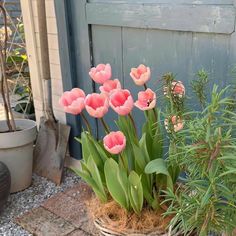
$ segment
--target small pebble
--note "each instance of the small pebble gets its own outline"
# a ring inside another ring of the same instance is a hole
[[[21,192],[15,193],[16,194],[11,194],[4,209],[0,214],[0,236],[27,236],[32,235],[19,226],[13,222],[14,218],[34,208],[38,207],[47,199],[60,192],[62,192],[69,188],[73,186],[80,181],[80,178],[74,174],[74,173],[67,169],[65,169],[64,174],[64,178],[61,185],[59,186],[50,181],[45,178],[33,174],[32,185],[27,189]]]

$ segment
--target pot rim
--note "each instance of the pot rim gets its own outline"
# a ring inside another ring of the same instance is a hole
[[[28,130],[34,129],[37,125],[38,124],[34,121],[29,119],[14,119],[16,124],[16,126],[20,126],[19,122],[24,122],[25,124],[28,123],[27,125],[29,126],[25,128],[22,128],[22,130],[17,130],[13,132],[1,131],[1,127],[0,130],[0,134],[4,134],[17,133],[24,132]],[[8,121],[4,120],[0,120],[0,128],[2,125],[3,122],[8,130],[7,122],[6,124],[6,122]]]

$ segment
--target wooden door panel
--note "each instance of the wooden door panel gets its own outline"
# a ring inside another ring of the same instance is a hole
[[[149,5],[145,4],[116,4],[116,5],[108,3],[88,3],[86,6],[86,12],[88,24],[106,25],[115,26],[129,27],[153,29],[158,29],[180,31],[202,32],[211,33],[219,33],[230,34],[234,32],[235,18],[235,8],[231,5],[174,5],[168,4],[164,5],[158,4]]]
[[[201,5],[205,4],[210,5],[210,4],[215,5],[231,5],[235,2],[232,0],[192,0],[90,0],[87,2],[94,3],[109,3],[120,4],[129,3],[136,4],[140,3],[145,4],[188,4]]]

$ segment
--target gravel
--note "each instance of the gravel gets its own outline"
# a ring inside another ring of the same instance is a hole
[[[80,178],[69,170],[65,169],[63,182],[60,186],[56,186],[53,182],[49,181],[45,178],[33,174],[33,178],[32,185],[27,189],[21,192],[15,193],[16,194],[11,194],[8,200],[5,208],[0,215],[0,236],[27,236],[31,234],[23,229],[13,222],[14,218],[28,211],[41,205],[44,201],[57,193],[61,192],[79,182]]]

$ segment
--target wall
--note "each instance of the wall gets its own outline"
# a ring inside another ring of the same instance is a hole
[[[29,57],[29,61],[32,87],[34,99],[36,114],[36,119],[38,123],[42,114],[43,106],[43,90],[41,82],[40,68],[41,62],[40,64],[41,57],[40,53],[41,47],[39,39],[38,17],[37,10],[37,0],[21,0],[21,4],[24,23],[26,27],[25,28],[26,39],[27,51]],[[59,106],[58,101],[63,91],[61,70],[59,57],[58,42],[58,35],[55,15],[54,2],[53,0],[45,0],[46,6],[47,27],[48,33],[48,43],[50,62],[50,68],[52,87],[52,95],[54,111],[56,117],[60,122],[65,123],[66,121],[65,114]]]

